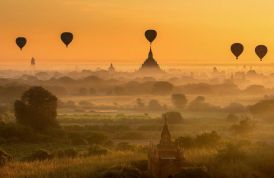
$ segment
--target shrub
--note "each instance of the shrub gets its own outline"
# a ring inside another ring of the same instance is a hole
[[[85,139],[83,138],[72,138],[71,140],[71,144],[76,146],[83,145],[88,145],[89,142]]]
[[[252,120],[247,117],[245,119],[240,121],[238,124],[234,124],[231,126],[231,130],[236,134],[248,134],[254,130],[255,128],[255,124]]]
[[[87,140],[89,143],[90,144],[96,144],[103,145],[107,142],[108,142],[109,139],[108,136],[105,135],[105,134],[97,132],[91,132],[88,137]]]
[[[4,166],[7,162],[11,160],[12,158],[9,154],[2,150],[0,150],[0,166]]]
[[[194,146],[195,144],[195,139],[189,136],[184,136],[186,137],[180,137],[175,140],[175,144],[180,148],[190,148]]]
[[[175,178],[211,178],[211,177],[207,172],[205,169],[201,168],[188,168],[184,169],[180,172],[173,177]]]
[[[141,171],[133,167],[129,166],[116,166],[102,173],[102,175],[98,177],[101,178],[145,178],[145,177]]]
[[[203,133],[199,135],[197,135],[195,141],[198,146],[212,146],[217,145],[221,138],[218,134],[217,132],[213,131],[209,133]]]
[[[89,155],[96,156],[106,155],[109,151],[109,150],[99,145],[91,145],[93,146],[89,147],[88,152]]]
[[[132,145],[131,145],[127,142],[121,142],[116,145],[116,149],[120,151],[132,151],[136,148]]]
[[[30,155],[31,156],[25,158],[24,160],[31,161],[38,161],[49,160],[53,158],[53,156],[49,151],[44,149],[39,149],[41,150],[36,151]]]
[[[61,158],[75,158],[78,154],[79,153],[75,150],[77,149],[72,148],[68,148],[68,149],[58,151],[57,154],[58,157]]]
[[[217,155],[216,158],[218,161],[225,162],[234,162],[242,160],[245,158],[246,158],[246,154],[242,149],[240,145],[236,144],[229,144],[223,149],[219,150]]]
[[[221,139],[217,132],[213,131],[208,133],[206,133],[208,132],[197,135],[195,138],[188,136],[182,137],[178,137],[175,141],[176,145],[181,148],[185,148],[200,147],[208,147],[217,146],[219,143]]]
[[[148,167],[148,161],[146,160],[135,160],[137,161],[133,161],[129,164],[132,166],[142,171],[147,171]]]
[[[38,140],[39,139],[39,135],[35,133],[34,133],[32,129],[28,127],[26,127],[22,125],[11,123],[7,124],[2,124],[0,127],[0,134],[1,138],[5,139],[7,142],[11,142],[15,141],[18,142],[22,141],[29,142],[34,142]]]

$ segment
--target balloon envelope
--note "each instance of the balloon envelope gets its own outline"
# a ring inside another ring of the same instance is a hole
[[[148,30],[145,32],[145,36],[147,40],[151,43],[156,39],[157,35],[157,31],[153,30]]]
[[[61,34],[61,38],[62,42],[66,45],[67,48],[68,46],[72,41],[73,39],[73,34],[70,32],[65,32]]]
[[[255,51],[258,57],[262,60],[264,58],[268,51],[267,47],[264,45],[258,45],[255,49]]]
[[[24,37],[20,37],[16,38],[16,43],[18,47],[22,50],[22,48],[26,45],[27,41],[28,40]]]
[[[236,59],[238,59],[238,57],[242,54],[244,50],[244,46],[240,43],[234,43],[233,45],[232,43],[231,50],[234,55],[235,55]]]

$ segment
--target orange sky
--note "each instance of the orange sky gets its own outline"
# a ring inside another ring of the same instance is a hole
[[[260,63],[254,53],[254,47],[258,44],[266,44],[269,48],[269,54],[265,59],[265,63],[274,63],[272,50],[274,46],[274,0],[169,0],[66,0],[0,0],[0,37],[1,41],[0,48],[0,64],[11,64],[15,65],[24,63],[33,56],[40,62],[51,64],[86,63],[107,64],[111,62],[117,63],[140,64],[146,57],[148,50],[148,44],[143,35],[145,29],[152,28],[158,30],[158,36],[153,45],[155,57],[161,65],[185,63],[236,63],[229,50],[231,42],[242,42],[246,48],[238,63]],[[76,37],[71,45],[67,50],[60,41],[59,36],[62,31],[72,31]],[[16,47],[14,41],[17,36],[24,36],[28,37],[28,43],[22,52]]]

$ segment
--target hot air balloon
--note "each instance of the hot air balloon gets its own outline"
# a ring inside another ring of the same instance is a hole
[[[232,43],[231,50],[234,55],[235,55],[236,59],[238,59],[238,57],[242,54],[244,50],[244,46],[240,43],[234,43],[233,45]]]
[[[154,41],[157,36],[157,31],[153,30],[148,30],[145,32],[145,36],[147,40],[151,43]]]
[[[61,38],[62,42],[66,45],[67,48],[68,46],[72,41],[73,39],[73,34],[70,32],[65,32],[61,34]]]
[[[264,45],[258,45],[255,49],[255,51],[257,55],[260,59],[261,60],[264,58],[268,51],[268,48]]]
[[[18,47],[22,50],[25,45],[26,45],[27,41],[28,40],[24,37],[20,37],[16,38],[16,43]]]

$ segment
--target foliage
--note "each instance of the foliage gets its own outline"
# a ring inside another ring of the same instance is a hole
[[[272,99],[267,99],[269,100],[264,100],[260,101],[257,103],[253,105],[249,106],[249,109],[252,114],[256,116],[258,116],[269,120],[273,120],[272,119],[274,115],[273,109],[274,107],[274,100]]]
[[[250,118],[246,117],[245,119],[241,120],[238,124],[234,124],[231,126],[231,130],[236,134],[248,134],[253,131],[254,131],[255,127],[255,124]]]
[[[43,149],[39,149],[41,150],[38,150],[33,153],[29,156],[24,159],[24,160],[29,161],[38,161],[49,160],[53,158],[54,157],[53,154],[52,154],[47,150]]]
[[[57,119],[56,121],[57,111],[57,97],[52,94],[48,91],[41,87],[33,87],[23,93],[21,99],[16,101],[14,105],[15,109],[15,114],[17,122],[21,124],[29,126],[35,129],[44,129],[58,126]]]
[[[237,122],[240,118],[235,114],[230,113],[227,117],[226,120],[230,122]]]
[[[136,148],[135,147],[127,142],[119,142],[116,146],[116,150],[123,151],[132,151]]]
[[[94,156],[99,156],[106,155],[109,151],[108,149],[102,146],[98,145],[91,145],[93,146],[89,147],[88,152],[89,155]]]
[[[0,167],[5,165],[6,163],[12,159],[12,158],[9,154],[2,150],[0,150]]]
[[[175,141],[176,145],[180,147],[180,148],[184,148],[201,147],[212,147],[217,146],[220,142],[221,138],[219,134],[217,132],[213,131],[211,132],[206,132],[198,135],[194,138],[189,136],[182,137],[178,137]]]
[[[183,119],[184,120],[180,112],[167,112],[163,114],[162,117],[162,118],[166,118],[168,123],[171,124],[175,124],[182,123]]]
[[[211,178],[211,177],[205,169],[201,168],[187,168],[185,169],[184,169],[180,172],[173,177],[175,178]]]
[[[161,95],[166,95],[171,93],[174,87],[171,83],[164,81],[157,81],[159,82],[155,82],[152,88],[152,94]]]
[[[77,150],[74,148],[67,148],[69,149],[59,150],[57,153],[57,157],[60,158],[75,158],[78,154]]]
[[[177,107],[179,109],[184,109],[187,103],[187,99],[185,95],[183,94],[173,94],[171,97],[172,102],[176,108]]]
[[[102,173],[102,175],[98,177],[101,178],[146,178],[146,177],[141,171],[136,168],[129,166],[115,166],[108,170]]]

